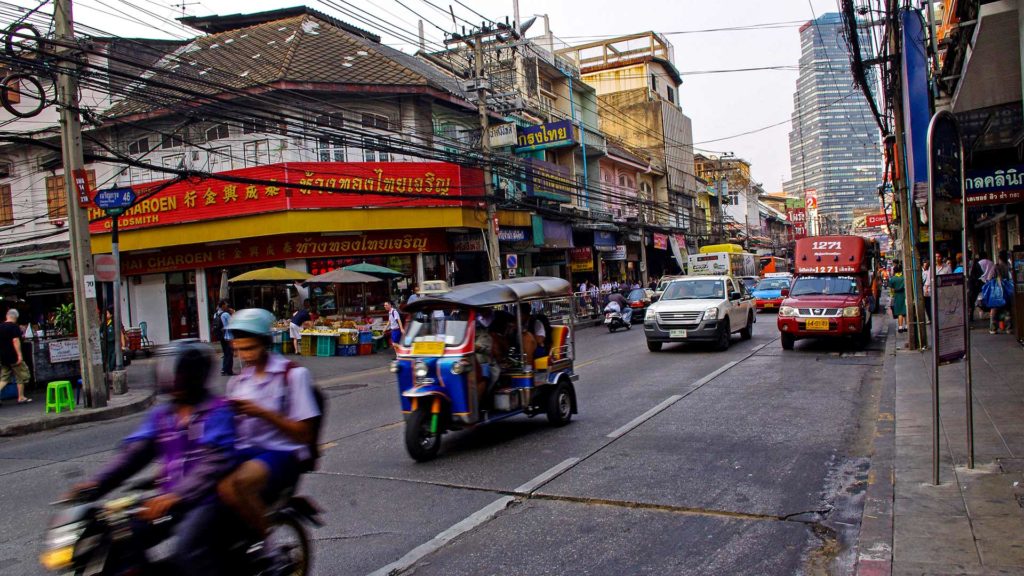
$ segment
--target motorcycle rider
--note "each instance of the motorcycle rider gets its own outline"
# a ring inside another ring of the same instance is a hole
[[[321,414],[314,394],[311,374],[308,370],[271,351],[273,314],[264,309],[250,308],[237,311],[228,325],[233,337],[233,346],[245,368],[227,383],[227,398],[239,415],[237,448],[241,465],[219,483],[217,491],[222,501],[233,509],[253,530],[258,541],[264,538],[268,528],[267,505],[277,499],[281,492],[297,483],[304,464],[311,457],[309,443],[316,438],[316,420]]]
[[[622,320],[626,326],[631,326],[632,309],[629,307],[627,299],[621,294],[617,292],[614,292],[607,297],[607,303],[604,312],[617,312],[621,314]]]
[[[175,535],[173,549],[168,561],[187,574],[218,574],[217,553],[224,533],[219,524],[223,510],[216,497],[216,485],[236,464],[234,452],[235,433],[234,412],[225,400],[210,393],[207,384],[213,361],[207,346],[196,341],[172,343],[171,354],[163,358],[155,369],[159,392],[170,395],[171,402],[160,404],[151,410],[139,428],[124,440],[116,456],[93,480],[75,485],[67,496],[71,498],[86,495],[98,498],[114,489],[155,460],[160,460],[161,468],[157,481],[160,494],[144,501],[133,534],[146,550]],[[171,515],[171,522],[153,522]]]

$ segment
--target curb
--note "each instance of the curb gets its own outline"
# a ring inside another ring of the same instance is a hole
[[[865,501],[857,547],[855,573],[859,576],[888,576],[892,575],[894,515],[895,467],[895,362],[889,359],[896,355],[896,339],[890,331],[892,324],[887,322],[887,339],[883,364],[883,380],[881,388],[879,406]]]
[[[18,436],[84,423],[102,421],[114,419],[144,411],[154,404],[156,397],[155,393],[149,393],[124,404],[96,409],[82,408],[66,413],[51,415],[32,421],[11,424],[0,427],[0,436]]]

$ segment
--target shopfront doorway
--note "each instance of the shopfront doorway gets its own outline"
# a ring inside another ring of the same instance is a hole
[[[168,323],[171,340],[199,337],[198,306],[195,277],[195,271],[167,273],[166,289],[168,308]]]

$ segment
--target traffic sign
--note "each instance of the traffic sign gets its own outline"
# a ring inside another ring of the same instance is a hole
[[[96,206],[112,213],[115,211],[119,214],[132,205],[136,198],[134,191],[130,188],[111,188],[113,189],[102,190],[97,192],[94,199]]]
[[[96,280],[102,282],[115,282],[117,274],[117,266],[115,258],[112,254],[98,254],[94,256],[94,269]]]
[[[506,258],[506,268],[513,269],[518,267],[518,256],[515,254],[507,254],[505,258]]]

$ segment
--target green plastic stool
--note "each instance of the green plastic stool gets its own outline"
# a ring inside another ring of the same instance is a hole
[[[70,381],[65,380],[48,382],[46,396],[45,413],[53,412],[60,413],[62,409],[74,411],[74,403],[72,389]]]

